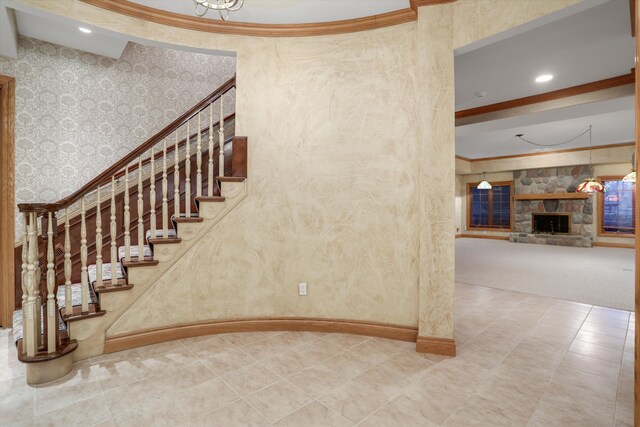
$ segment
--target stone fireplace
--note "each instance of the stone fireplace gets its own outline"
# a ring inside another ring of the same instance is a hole
[[[593,167],[586,165],[582,166],[536,169],[514,171],[514,212],[513,231],[509,237],[512,242],[547,244],[586,247],[591,247],[593,235],[593,199],[584,194],[575,193],[576,187],[587,178],[592,177]]]

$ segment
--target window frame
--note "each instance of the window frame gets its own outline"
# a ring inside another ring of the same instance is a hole
[[[479,182],[475,182],[467,183],[467,220],[466,222],[467,230],[478,231],[488,231],[511,232],[513,228],[514,208],[514,185],[513,181],[497,181],[490,184],[493,186],[509,186],[509,204],[510,208],[509,223],[509,227],[505,228],[480,226],[475,226],[471,224],[472,218],[472,190],[478,186]],[[491,212],[493,203],[493,191],[490,189],[489,196],[489,218],[491,218]]]
[[[604,230],[604,193],[597,193],[597,213],[598,217],[597,232],[598,236],[606,237],[627,238],[635,238],[636,234],[636,229],[633,233],[627,234],[617,233]],[[625,176],[621,175],[614,175],[610,176],[598,176],[597,179],[604,185],[608,181],[620,181]],[[633,210],[634,220],[634,224],[638,222],[635,219],[635,209]],[[636,196],[636,191],[632,192],[634,199]],[[636,201],[633,203],[637,203],[637,199]]]

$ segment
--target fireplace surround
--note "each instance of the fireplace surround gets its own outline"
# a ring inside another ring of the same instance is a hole
[[[545,233],[554,234],[571,234],[571,214],[565,213],[532,213],[532,232],[535,234]]]

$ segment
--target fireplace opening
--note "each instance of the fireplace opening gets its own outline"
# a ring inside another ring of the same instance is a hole
[[[552,214],[546,213],[542,214],[538,213],[534,213],[532,216],[532,227],[533,233],[560,234],[569,234],[571,230],[570,214]]]

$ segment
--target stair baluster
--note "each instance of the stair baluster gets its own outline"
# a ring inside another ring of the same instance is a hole
[[[138,261],[144,261],[144,237],[145,233],[144,226],[143,210],[144,208],[143,197],[142,160],[140,156],[138,166],[138,201],[137,205],[138,215]]]
[[[150,168],[150,191],[149,195],[150,211],[150,229],[152,238],[155,238],[157,233],[156,216],[155,205],[156,207],[156,201],[155,178],[156,178],[155,169],[154,159],[155,153],[154,148],[151,149]]]
[[[67,207],[65,210],[65,224],[64,253],[64,266],[65,288],[65,312],[70,313],[73,311],[71,282],[72,268],[71,253],[70,234],[69,211]]]
[[[42,333],[41,329],[42,323],[42,304],[40,292],[41,277],[41,269],[39,255],[38,236],[40,235],[38,223],[38,214],[34,212],[33,215],[33,219],[35,226],[35,240],[33,244],[33,249],[35,256],[34,285],[35,307],[36,341],[36,347],[39,348],[42,344]]]
[[[81,306],[82,313],[89,313],[88,293],[89,295],[88,281],[87,258],[88,258],[87,241],[86,219],[85,200],[83,196],[81,204],[81,281],[81,298],[82,308]],[[67,312],[68,316],[73,314],[73,312]]]
[[[175,218],[180,218],[180,186],[179,163],[179,137],[178,130],[176,130],[176,137],[174,155],[174,214]]]
[[[118,255],[117,246],[117,234],[116,211],[116,205],[115,200],[116,196],[115,181],[115,176],[112,176],[111,187],[111,196],[110,219],[110,254],[111,276],[110,282],[112,287],[118,285],[117,274]]]
[[[185,157],[185,217],[189,218],[191,215],[191,183],[190,176],[191,172],[190,149],[190,120],[187,120],[186,152]]]
[[[165,137],[163,144],[163,161],[162,184],[162,238],[168,238],[168,191],[167,168],[167,141]],[[157,236],[152,235],[152,238],[156,238]]]
[[[213,152],[214,148],[213,135],[213,102],[209,106],[209,152],[208,169],[208,173],[207,194],[209,198],[213,196],[214,177],[213,162]]]
[[[30,212],[25,214],[28,218],[28,223],[27,230],[28,235],[27,240],[28,250],[27,271],[25,275],[25,287],[27,291],[27,300],[23,307],[24,324],[23,325],[23,346],[26,347],[26,353],[28,357],[36,356],[37,348],[36,334],[39,332],[39,325],[36,324],[36,310],[34,290],[35,284],[35,263],[37,258],[37,254],[34,250],[36,246],[35,228],[35,213]]]
[[[124,224],[125,230],[124,234],[125,252],[125,261],[128,262],[131,260],[131,254],[130,247],[131,243],[130,238],[130,209],[129,202],[130,204],[129,193],[129,181],[128,166],[126,166],[125,171],[125,178],[124,201]],[[112,278],[117,276],[116,272],[112,272]]]
[[[48,211],[47,247],[47,332],[47,353],[53,353],[56,351],[57,343],[57,314],[55,298],[55,276],[54,243],[53,239],[54,235],[53,228],[53,213]]]
[[[223,94],[220,97],[220,112],[219,131],[218,129],[219,137],[219,171],[218,176],[222,177],[225,175],[224,166],[224,160],[225,162],[224,155],[224,119]]]
[[[95,240],[96,262],[96,287],[103,287],[103,273],[102,240],[102,223],[101,206],[101,202],[100,185],[97,189],[96,202],[96,235]]]
[[[27,215],[26,213],[22,215],[22,254],[21,252],[22,264],[21,282],[22,292],[22,304],[23,310],[26,305],[28,294],[26,287],[26,275],[28,271],[28,236],[27,231],[28,224],[27,219]],[[22,349],[26,351],[26,346]]]
[[[196,164],[197,168],[196,179],[196,196],[201,198],[202,194],[202,157],[201,134],[201,116],[200,111],[197,114],[198,118],[197,123],[198,128],[197,133],[197,141]]]

